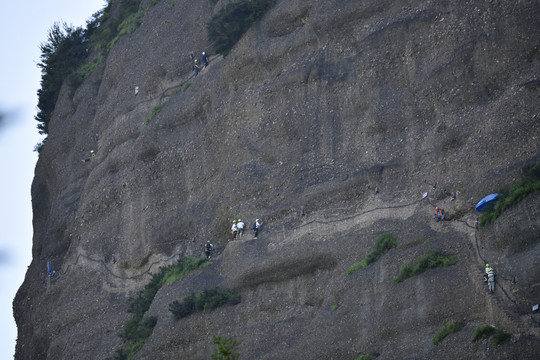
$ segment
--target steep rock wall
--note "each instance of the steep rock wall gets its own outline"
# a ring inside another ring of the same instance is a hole
[[[219,253],[212,267],[160,291],[150,311],[160,319],[152,336],[136,357],[206,359],[213,351],[212,334],[236,337],[244,358],[263,359],[288,358],[352,359],[365,352],[378,352],[382,358],[454,358],[458,347],[463,358],[537,358],[538,335],[527,321],[507,315],[505,302],[487,298],[481,281],[481,251],[476,250],[473,206],[478,199],[517,179],[522,165],[539,160],[538,84],[540,31],[537,2],[421,1],[281,1],[249,30],[226,58],[212,57],[210,66],[192,79],[188,53],[213,49],[206,39],[205,23],[224,3],[162,1],[149,10],[137,31],[120,39],[109,53],[103,74],[94,73],[73,95],[66,88],[59,98],[46,145],[40,156],[33,185],[34,227],[33,261],[14,304],[19,333],[17,359],[89,359],[110,357],[123,344],[117,335],[127,319],[127,297],[136,293],[159,266],[172,262],[175,255],[199,256],[205,239],[214,241]],[[217,285],[237,288],[244,297],[240,305],[174,322],[167,305],[189,292]],[[457,266],[426,273],[403,284],[391,285],[402,263],[417,257],[434,246],[458,258]],[[523,337],[501,351],[469,342],[476,325],[484,322],[504,325]],[[374,265],[352,277],[345,276],[348,267],[362,259],[378,234],[389,230],[398,236],[398,247]],[[260,240],[228,243],[230,220],[241,217],[250,221],[263,217],[266,227]],[[448,318],[470,324],[441,348],[430,345],[434,333]],[[462,221],[440,224],[431,223],[432,204],[442,205]],[[50,260],[60,277],[49,288],[43,271]],[[510,258],[498,244],[481,243],[500,256],[500,267]],[[460,196],[450,203],[448,194],[459,189]],[[97,154],[89,163],[82,163],[92,149]],[[148,121],[154,107],[163,106],[160,112]],[[301,206],[307,210],[307,217],[298,217]],[[331,310],[333,303],[343,304],[336,312]],[[539,250],[531,246],[531,260]],[[177,91],[189,81],[187,91]],[[119,263],[109,262],[113,253]],[[419,201],[426,190],[430,197]]]

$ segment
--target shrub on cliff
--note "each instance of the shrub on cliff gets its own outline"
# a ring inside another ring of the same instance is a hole
[[[214,343],[216,346],[215,352],[211,355],[211,359],[218,360],[236,360],[239,358],[239,354],[235,352],[236,350],[236,339],[223,339],[219,336],[214,335]]]
[[[178,320],[184,317],[191,315],[193,312],[216,308],[228,304],[235,305],[241,302],[241,296],[233,290],[222,289],[216,286],[215,288],[207,289],[198,294],[192,292],[181,301],[183,302],[175,301],[170,304],[169,309],[172,313],[175,319]]]
[[[440,250],[434,249],[429,252],[418,259],[417,263],[409,262],[406,263],[401,266],[398,276],[393,280],[393,284],[398,284],[406,279],[424,272],[431,268],[444,267],[450,266],[455,264],[456,262],[452,257],[444,255]]]
[[[433,345],[437,346],[441,341],[449,335],[450,335],[459,331],[462,329],[462,325],[458,324],[457,325],[454,321],[450,321],[442,327],[441,327],[435,336],[433,340]]]
[[[487,339],[493,335],[493,345],[499,346],[509,341],[511,337],[511,335],[503,330],[486,324],[484,325],[478,326],[473,334],[473,341],[483,340]]]
[[[208,39],[214,46],[216,53],[226,55],[239,40],[252,24],[258,20],[275,4],[275,0],[238,0],[230,3],[213,16],[207,24]]]
[[[347,272],[348,276],[353,274],[360,269],[374,262],[379,258],[386,252],[397,245],[397,239],[395,235],[390,233],[386,233],[377,238],[375,245],[375,249],[368,253],[361,262],[354,265],[349,268]]]

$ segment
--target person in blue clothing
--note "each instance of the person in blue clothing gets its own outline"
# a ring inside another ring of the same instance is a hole
[[[202,61],[203,67],[207,67],[208,65],[209,59],[208,55],[204,52],[202,52]]]
[[[439,208],[440,207],[436,207],[435,210],[435,216],[436,221],[443,221],[445,216],[445,214],[444,210]]]
[[[194,77],[197,77],[198,73],[200,70],[200,68],[197,63],[197,61],[195,58],[193,65]]]

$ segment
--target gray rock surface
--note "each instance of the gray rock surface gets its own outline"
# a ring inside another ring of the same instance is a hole
[[[281,0],[243,36],[227,57],[212,56],[210,66],[192,79],[188,52],[213,51],[206,38],[206,22],[225,2],[161,1],[151,8],[136,31],[119,39],[108,56],[103,74],[95,73],[72,94],[66,87],[59,97],[47,140],[37,165],[32,190],[34,214],[33,260],[13,305],[19,333],[15,359],[110,359],[123,344],[119,334],[128,318],[128,298],[141,289],[160,266],[172,263],[178,255],[200,257],[206,239],[216,246],[213,265],[159,290],[148,314],[159,317],[153,334],[133,359],[208,359],[214,350],[213,335],[237,339],[241,359],[354,359],[365,353],[378,353],[380,359],[538,359],[540,355],[539,318],[529,307],[539,302],[539,196],[536,192],[485,229],[477,231],[474,205],[484,196],[519,181],[523,165],[539,161],[540,32],[539,1],[315,1]],[[175,321],[168,309],[170,302],[215,285],[239,290],[243,302]],[[399,267],[436,247],[458,260],[453,267],[434,269],[393,286]],[[347,269],[363,259],[383,232],[395,233],[398,244],[378,261],[348,277]],[[490,341],[470,342],[476,326],[488,323],[512,333],[512,342],[495,348]],[[433,336],[449,319],[464,324],[464,329],[433,347]],[[499,277],[496,293],[491,296],[482,280],[484,261],[492,262]],[[232,219],[246,219],[248,231],[244,239],[231,243],[229,232]],[[436,223],[431,219],[434,205],[445,207],[452,221]],[[260,217],[265,223],[258,240],[251,239],[251,223]],[[49,286],[45,272],[47,260],[59,274]],[[81,162],[92,150],[97,154],[89,163]],[[163,109],[148,121],[156,105]],[[175,91],[188,82],[192,84],[184,91]],[[518,276],[517,285],[505,280]],[[459,190],[455,202],[448,195]]]

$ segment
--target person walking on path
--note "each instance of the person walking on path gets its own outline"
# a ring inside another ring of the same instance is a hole
[[[205,245],[205,255],[209,260],[211,257],[211,252],[213,248],[213,244],[210,243],[210,241],[209,239]]]
[[[236,240],[237,236],[237,232],[238,230],[236,222],[236,220],[233,220],[233,224],[231,228],[231,232],[233,236],[233,239],[231,240]]]
[[[495,276],[495,274],[493,268],[490,268],[488,272],[488,287],[490,292],[494,292]]]
[[[490,265],[488,264],[486,264],[484,276],[484,281],[487,282],[488,280],[488,274],[490,267]]]
[[[244,222],[240,219],[238,219],[237,225],[238,239],[241,239],[243,235],[244,229]]]
[[[200,68],[197,63],[197,61],[195,58],[193,65],[194,77],[197,77],[198,73],[200,70]]]
[[[259,230],[261,225],[262,225],[262,221],[261,223],[259,223],[259,219],[256,219],[255,223],[253,225],[254,235],[254,239],[257,239]]]
[[[209,58],[207,54],[204,52],[202,52],[202,61],[203,67],[207,67],[209,62]]]

